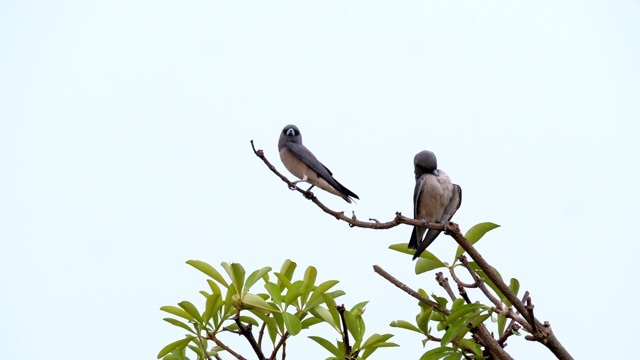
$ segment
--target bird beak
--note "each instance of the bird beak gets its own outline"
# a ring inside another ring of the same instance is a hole
[[[287,136],[293,136],[295,135],[295,131],[291,128],[289,128],[286,133]]]

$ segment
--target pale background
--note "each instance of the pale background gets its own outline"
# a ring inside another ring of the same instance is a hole
[[[347,295],[337,301],[350,307],[361,300],[371,300],[366,312],[367,334],[394,332],[399,349],[381,349],[374,359],[396,358],[417,359],[423,352],[418,335],[387,326],[393,319],[413,320],[418,309],[415,302],[371,271],[378,264],[411,286],[443,294],[431,275],[415,276],[410,257],[387,249],[390,244],[409,241],[410,227],[402,226],[386,231],[352,229],[326,215],[271,174],[249,149],[252,138],[278,168],[285,171],[277,156],[277,138],[284,124],[298,124],[306,144],[361,200],[356,206],[316,189],[316,193],[329,207],[386,222],[398,211],[410,216],[413,185],[412,155],[425,148],[436,152],[440,165],[463,190],[463,205],[454,219],[465,230],[482,220],[502,224],[477,245],[488,261],[507,278],[515,276],[532,295],[539,319],[550,321],[559,339],[577,359],[629,358],[640,334],[636,302],[640,165],[640,4],[636,2],[506,2],[502,1],[209,3],[205,2],[36,2],[0,1],[0,353],[6,359],[153,359],[163,346],[182,337],[183,331],[163,322],[160,307],[187,299],[204,304],[197,290],[206,289],[205,276],[183,263],[197,258],[218,266],[222,262],[241,262],[249,271],[267,265],[277,269],[287,257],[299,263],[299,277],[307,265],[317,266],[320,280],[339,279]],[[290,341],[289,359],[324,359],[330,354],[305,337],[312,334],[336,337],[322,325]],[[514,337],[507,348],[516,359],[553,359],[543,346]],[[451,238],[442,235],[430,249],[448,262],[456,249]]]

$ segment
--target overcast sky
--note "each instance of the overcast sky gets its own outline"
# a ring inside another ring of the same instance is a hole
[[[378,264],[408,285],[443,295],[432,274],[416,276],[411,258],[388,249],[389,245],[408,241],[411,230],[407,225],[384,231],[354,229],[329,217],[274,176],[251,152],[250,139],[286,174],[277,154],[278,133],[289,122],[300,127],[305,145],[361,200],[355,205],[320,190],[314,192],[328,206],[367,219],[391,220],[396,211],[412,215],[413,155],[426,148],[435,152],[441,168],[463,189],[463,204],[454,218],[464,231],[479,222],[491,221],[502,225],[477,244],[480,251],[506,278],[516,277],[531,294],[539,320],[549,320],[558,338],[576,359],[627,358],[640,333],[636,299],[640,165],[640,7],[639,2],[510,2],[496,1],[211,3],[207,2],[34,2],[0,1],[0,347],[4,359],[153,359],[163,346],[182,337],[183,331],[164,322],[160,307],[188,299],[203,307],[198,291],[206,288],[205,276],[184,263],[197,258],[218,267],[221,262],[240,262],[248,271],[269,265],[278,270],[285,258],[299,262],[299,277],[309,265],[317,266],[319,280],[338,279],[347,296],[337,299],[348,307],[367,299],[367,333],[394,333],[400,348],[380,350],[375,358],[417,359],[424,352],[418,335],[387,326],[394,319],[414,320],[417,303],[374,273],[371,265]],[[306,335],[337,336],[321,326],[290,340],[288,359],[322,359],[330,355]],[[507,349],[517,359],[553,359],[544,346],[513,337]],[[449,263],[457,247],[452,239],[442,234],[429,249]]]

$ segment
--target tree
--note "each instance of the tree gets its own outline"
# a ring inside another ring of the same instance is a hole
[[[329,359],[365,359],[381,347],[398,346],[388,341],[393,334],[375,334],[364,340],[364,307],[367,302],[357,304],[347,311],[343,305],[337,307],[335,299],[345,293],[340,290],[328,291],[338,282],[332,279],[315,286],[317,271],[312,267],[307,268],[303,279],[292,281],[296,265],[288,259],[276,275],[277,283],[270,281],[271,268],[266,267],[255,271],[245,280],[245,271],[240,264],[221,264],[229,277],[229,283],[212,266],[200,261],[188,261],[189,264],[211,277],[208,281],[211,292],[201,291],[206,299],[205,309],[201,312],[190,302],[180,302],[179,307],[165,306],[163,310],[188,321],[189,325],[177,319],[167,317],[166,321],[189,332],[185,338],[167,345],[157,356],[166,360],[185,359],[185,351],[188,347],[201,359],[221,358],[218,353],[224,350],[237,359],[245,359],[221,342],[218,336],[225,332],[241,334],[250,343],[258,359],[266,359],[262,339],[266,329],[273,346],[269,359],[275,359],[280,352],[282,360],[286,355],[285,346],[288,339],[317,324],[327,323],[339,333],[342,340],[335,345],[321,337],[309,336],[333,355]],[[403,224],[442,230],[459,244],[451,266],[426,250],[416,262],[416,274],[446,268],[458,290],[457,296],[442,272],[436,272],[436,281],[445,291],[448,298],[434,294],[430,296],[423,289],[413,290],[375,264],[374,271],[419,301],[419,312],[414,322],[399,320],[392,322],[390,326],[420,333],[428,340],[440,345],[427,351],[420,359],[513,359],[505,350],[507,339],[522,330],[528,333],[524,339],[543,344],[559,359],[573,359],[554,334],[548,322],[541,323],[535,316],[533,303],[528,291],[518,298],[520,283],[513,277],[507,285],[497,270],[490,266],[472,245],[498,225],[491,223],[476,224],[464,236],[456,223],[434,224],[408,218],[397,212],[391,221],[381,222],[375,219],[360,221],[354,215],[350,218],[325,206],[313,193],[297,188],[267,160],[262,150],[256,150],[251,141],[253,151],[266,165],[292,189],[301,193],[326,213],[355,227],[374,229],[387,229]],[[468,288],[478,288],[485,297],[485,303],[471,300],[467,292]],[[249,289],[262,279],[267,293],[249,293]],[[391,249],[412,255],[406,244],[394,244]],[[460,268],[470,276],[472,282],[465,282],[458,273]],[[252,326],[260,327],[258,341],[253,337]],[[488,329],[497,323],[497,338]],[[217,345],[211,348],[206,345],[210,339]],[[244,310],[256,317],[241,315]],[[474,261],[468,262],[465,252]],[[354,340],[351,347],[349,335]],[[222,285],[226,292],[217,285]]]

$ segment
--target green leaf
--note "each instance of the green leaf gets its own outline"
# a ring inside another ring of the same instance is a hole
[[[280,334],[284,334],[285,330],[284,319],[284,313],[273,313],[271,314],[275,320],[275,322],[277,326],[277,328]]]
[[[456,353],[454,349],[450,347],[437,347],[423,354],[420,360],[436,360],[441,359],[448,355],[452,353]]]
[[[339,349],[339,348],[334,345],[329,341],[323,338],[316,336],[309,336],[310,340],[311,339],[323,347],[335,356],[337,357],[344,358],[343,354]]]
[[[177,316],[185,319],[190,321],[194,321],[194,320],[193,316],[181,308],[180,308],[173,306],[163,306],[159,309],[161,310]]]
[[[278,281],[278,286],[282,289],[284,289],[285,283],[281,281],[285,279],[286,279],[289,284],[291,280],[297,266],[297,264],[291,260],[287,259],[283,264],[279,273],[282,276],[278,276],[279,282]],[[275,272],[276,276],[279,274]]]
[[[271,341],[274,346],[278,335],[278,329],[276,320],[273,318],[269,318],[266,322],[269,336]]]
[[[503,315],[498,314],[498,332],[499,336],[502,336],[504,333],[505,328],[506,324],[507,318]]]
[[[393,244],[389,246],[389,249],[391,249],[405,254],[412,255],[415,253],[415,249],[409,249],[408,247],[408,243],[404,242],[404,243]]]
[[[460,319],[454,323],[448,328],[441,341],[441,345],[444,346],[451,342],[454,339],[464,331],[467,330],[467,324],[468,322],[465,316]]]
[[[323,302],[322,296],[327,291],[338,283],[340,283],[336,280],[328,280],[319,285],[314,288],[310,298],[307,302],[305,308],[310,309],[315,307],[319,305]]]
[[[274,283],[270,282],[269,282],[265,284],[265,288],[268,292],[271,297],[271,298],[276,304],[279,307],[282,302],[282,296],[280,288]]]
[[[457,352],[456,353],[450,354],[443,358],[443,360],[460,360],[462,358],[462,354]]]
[[[329,310],[324,308],[320,306],[310,309],[310,313],[314,316],[325,321],[326,322],[334,328],[337,329],[337,325],[334,320]]]
[[[519,281],[515,278],[511,278],[510,282],[509,287],[515,295],[518,295],[518,293],[520,286]]]
[[[187,336],[186,338],[173,342],[164,347],[158,354],[156,359],[159,359],[166,355],[170,353],[174,350],[179,348],[183,348],[187,346],[187,345],[191,340],[195,338],[194,336]]]
[[[258,309],[264,311],[265,313],[274,312],[280,312],[277,308],[271,305],[261,297],[255,294],[247,293],[242,298],[242,304],[244,309]]]
[[[345,292],[341,290],[336,290],[334,291],[325,293],[323,296],[324,299],[324,296],[328,296],[332,298],[333,299],[335,299],[341,296],[345,295]]]
[[[376,333],[372,335],[366,340],[362,346],[362,348],[366,348],[372,346],[373,346],[384,342],[394,336],[391,334],[385,334],[381,335]]]
[[[308,299],[311,292],[314,287],[317,276],[317,270],[314,266],[309,266],[306,270],[303,279],[303,284],[301,289],[302,291],[302,298],[303,304]]]
[[[295,282],[291,284],[291,285],[288,289],[287,293],[285,297],[285,308],[296,301],[302,294],[302,289],[303,281],[299,280]]]
[[[488,232],[500,226],[496,224],[489,222],[485,222],[474,225],[471,229],[469,229],[465,235],[465,237],[471,244],[475,244],[477,242]],[[464,251],[459,245],[456,253],[455,258],[453,264],[457,261],[458,257],[464,253]]]
[[[391,322],[390,325],[392,327],[402,328],[408,330],[414,331],[422,334],[423,332],[418,328],[414,325],[404,320],[397,320]]]
[[[360,328],[359,323],[353,313],[349,311],[344,311],[344,316],[348,331],[353,337],[356,343],[358,343],[362,341],[363,335]],[[354,346],[355,348],[355,343]]]
[[[277,285],[281,290],[282,292],[285,288],[286,289],[290,288],[291,284],[290,280],[284,275],[280,273],[274,273],[278,279]]]
[[[437,296],[438,295],[432,294],[432,297],[441,307],[446,308],[448,301],[446,298]]]
[[[333,319],[333,324],[336,324],[338,327],[335,328],[342,334],[342,330],[338,325],[341,324],[339,312],[337,310],[336,303],[333,297],[330,296],[324,293],[323,298],[327,307],[327,309],[330,313]]]
[[[420,308],[422,309],[420,313],[416,316],[416,323],[418,326],[421,332],[425,335],[429,333],[429,320],[431,319],[431,315],[433,310],[433,306],[428,308]]]
[[[222,300],[220,294],[214,294],[207,296],[205,312],[203,314],[203,323],[207,323],[215,317],[214,324],[215,326],[219,325],[217,323],[218,313],[221,309],[222,305]]]
[[[287,330],[290,334],[294,336],[296,335],[301,331],[302,327],[301,321],[294,315],[287,312],[283,312],[284,318],[284,323]]]
[[[454,300],[452,304],[451,311],[453,311],[457,309],[461,306],[465,304],[465,300],[461,298],[458,298]]]
[[[197,354],[199,359],[203,358],[205,357],[203,349],[202,349],[199,347],[191,345],[186,346],[193,351],[193,352]]]
[[[245,276],[245,270],[240,263],[232,263],[231,266],[232,272],[233,270],[234,275],[233,279],[235,279],[236,280],[232,283],[236,289],[236,293],[241,294],[243,293],[243,288]]]
[[[169,354],[163,357],[162,359],[165,360],[190,360],[185,356],[186,348],[187,347],[183,347],[174,350]]]
[[[415,269],[415,274],[419,274],[435,269],[445,267],[447,266],[433,254],[426,249],[420,256],[416,262]]]
[[[360,349],[364,349],[363,356],[362,354],[362,359],[367,359],[373,352],[379,348],[390,347],[398,347],[399,345],[394,343],[388,342],[380,342]],[[390,334],[385,334],[388,335]]]
[[[240,316],[239,319],[242,323],[249,324],[256,327],[260,326],[259,322],[255,319],[249,316]],[[253,314],[253,311],[252,312]]]
[[[491,316],[491,313],[487,313],[487,314],[482,315],[475,318],[472,322],[472,328],[478,327],[481,324],[488,318]]]
[[[262,267],[264,268],[255,271],[248,277],[244,285],[244,291],[246,292],[260,279],[270,271],[273,269],[270,267]]]
[[[350,311],[355,315],[361,315],[364,313],[364,309],[368,303],[370,301],[363,301],[353,306]]]
[[[179,305],[179,306],[192,316],[195,321],[199,323],[203,323],[202,318],[199,312],[195,306],[191,303],[188,301],[183,301],[177,304]]]
[[[208,283],[211,289],[213,294],[216,294],[221,295],[222,293],[220,289],[216,283],[212,280],[211,279],[207,279],[207,283]]]
[[[469,304],[460,306],[456,309],[451,312],[448,316],[444,326],[450,325],[455,322],[462,317],[471,312],[473,312],[477,309],[485,307],[485,305],[477,303]]]
[[[185,263],[190,265],[204,273],[221,284],[226,288],[228,288],[228,284],[218,271],[210,265],[202,261],[196,260],[190,260]]]
[[[302,321],[301,324],[302,329],[307,329],[316,324],[323,322],[323,320],[317,317],[313,316],[311,317],[309,317]]]
[[[465,338],[460,340],[460,348],[465,349],[470,349],[476,356],[481,357],[483,353],[482,352],[481,346],[474,341],[475,340]]]
[[[163,320],[175,326],[180,327],[194,334],[195,334],[195,331],[187,325],[180,321],[172,318],[164,318]]]

